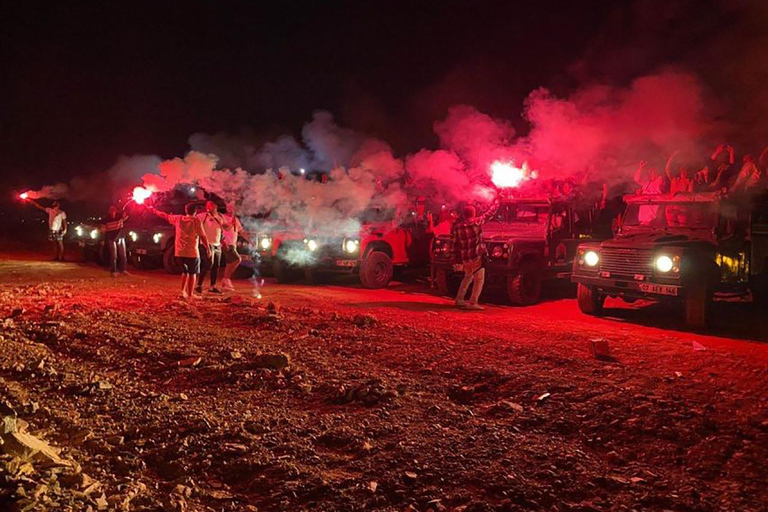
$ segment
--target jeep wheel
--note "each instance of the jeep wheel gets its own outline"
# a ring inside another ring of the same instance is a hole
[[[581,312],[588,315],[597,316],[602,316],[604,303],[606,297],[598,292],[597,288],[579,283],[577,289],[577,303]]]
[[[371,251],[364,259],[360,267],[360,279],[363,286],[370,289],[377,289],[386,287],[392,279],[393,275],[393,264],[391,258],[385,253],[378,251]]]
[[[278,255],[273,265],[273,270],[274,276],[278,283],[283,284],[288,284],[293,283],[299,280],[301,276],[301,274],[296,268],[285,261]]]
[[[458,285],[455,279],[451,279],[451,273],[447,270],[436,270],[436,284],[439,294],[443,296],[455,297],[458,292]]]
[[[709,299],[707,288],[705,283],[693,285],[688,291],[685,300],[684,308],[685,310],[685,319],[687,327],[691,329],[702,329],[706,327],[708,319]]]
[[[523,263],[517,271],[517,272],[508,278],[507,287],[507,293],[509,301],[513,304],[525,306],[537,303],[540,297],[542,277],[539,267],[535,262],[529,261]]]
[[[176,262],[174,251],[174,247],[172,243],[163,253],[163,265],[166,272],[170,274],[181,274],[182,269]]]

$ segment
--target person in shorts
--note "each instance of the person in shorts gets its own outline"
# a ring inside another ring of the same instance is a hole
[[[185,215],[168,214],[150,206],[149,210],[167,221],[175,227],[175,240],[174,253],[177,264],[182,268],[181,287],[181,297],[184,299],[199,298],[199,295],[194,295],[197,278],[200,271],[200,256],[199,247],[203,246],[207,257],[211,257],[210,246],[201,222],[196,216],[191,214],[189,204],[185,210]]]
[[[226,265],[222,282],[223,288],[232,292],[234,288],[231,278],[233,274],[241,263],[242,259],[237,250],[237,241],[239,236],[243,237],[248,243],[249,240],[247,234],[243,229],[242,225],[239,219],[235,214],[235,205],[232,203],[228,203],[223,225],[222,233],[223,255]]]
[[[55,254],[53,261],[64,261],[64,237],[67,231],[67,218],[66,214],[61,208],[59,201],[54,200],[50,208],[43,207],[33,199],[26,199],[37,208],[47,213],[48,217],[49,234],[48,237],[54,246]]]

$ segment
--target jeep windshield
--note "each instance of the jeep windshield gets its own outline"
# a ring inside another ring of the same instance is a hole
[[[551,206],[547,203],[521,203],[509,202],[507,203],[502,203],[486,225],[486,231],[499,231],[510,232],[520,236],[546,236],[547,222]]]
[[[661,201],[657,202],[649,201],[650,202],[632,203],[628,204],[621,227],[626,231],[656,229],[672,230],[676,229],[685,230],[712,230],[717,224],[717,210],[715,202],[681,202]]]
[[[361,224],[369,224],[383,222],[389,222],[395,219],[395,208],[379,207],[369,207],[357,217]]]

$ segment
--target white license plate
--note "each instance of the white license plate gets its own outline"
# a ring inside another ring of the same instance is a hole
[[[677,287],[662,285],[652,284],[648,284],[644,283],[639,285],[640,290],[646,293],[651,293],[664,295],[677,296],[678,294],[678,289]]]
[[[135,249],[136,254],[142,255],[146,255],[147,254],[147,250],[145,249],[144,249],[139,248]]]
[[[355,267],[358,261],[354,260],[336,260],[336,266],[347,267]]]
[[[463,268],[464,268],[462,264],[453,264],[453,271],[456,272],[463,272]]]

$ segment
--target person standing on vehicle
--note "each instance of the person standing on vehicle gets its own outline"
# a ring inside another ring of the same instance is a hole
[[[105,243],[109,251],[110,259],[110,271],[112,277],[116,277],[118,272],[122,275],[127,275],[126,267],[127,261],[124,231],[124,224],[128,217],[123,211],[119,214],[116,206],[113,205],[109,207],[107,218],[101,227]]]
[[[483,266],[483,259],[485,255],[485,246],[483,242],[483,231],[482,226],[486,219],[496,210],[493,206],[483,217],[477,217],[475,206],[468,205],[463,208],[461,220],[455,223],[451,232],[451,239],[455,261],[462,266],[464,274],[455,302],[458,307],[471,310],[484,310],[478,303],[484,284],[485,276],[485,270]],[[468,303],[466,299],[466,293],[471,282],[473,286],[472,294]]]
[[[221,242],[223,225],[225,221],[218,211],[217,205],[212,201],[207,201],[205,207],[205,211],[196,215],[202,224],[204,230],[208,241],[210,251],[210,256],[202,261],[200,278],[197,285],[196,292],[201,295],[203,291],[203,282],[208,271],[210,271],[210,293],[219,294],[223,292],[216,287],[222,254]]]
[[[175,241],[174,254],[178,265],[182,267],[181,288],[181,296],[183,299],[200,298],[193,294],[200,269],[200,257],[199,246],[204,247],[207,257],[211,258],[211,250],[203,227],[199,219],[192,214],[188,204],[185,209],[186,215],[168,214],[150,206],[149,211],[166,220],[175,227]]]
[[[67,218],[66,214],[61,208],[59,201],[54,200],[50,208],[43,207],[33,199],[26,199],[34,206],[48,214],[49,235],[48,238],[54,244],[55,254],[53,261],[64,262],[64,246],[63,239],[67,232]]]
[[[243,237],[248,243],[249,241],[247,234],[244,230],[240,221],[235,212],[235,207],[234,203],[228,203],[222,231],[223,255],[226,265],[222,282],[223,288],[229,291],[233,291],[234,289],[231,279],[240,264],[242,259],[237,250],[237,241],[239,236]]]

